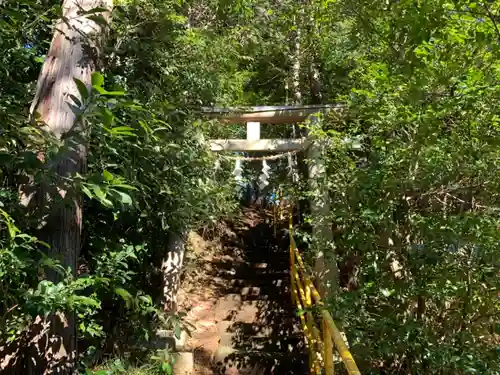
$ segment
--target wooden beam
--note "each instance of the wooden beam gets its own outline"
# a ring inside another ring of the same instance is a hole
[[[272,151],[283,152],[306,149],[310,143],[307,139],[303,138],[299,139],[263,139],[250,141],[243,139],[226,139],[210,140],[210,147],[212,151],[234,151],[238,152],[245,151]]]
[[[203,110],[204,115],[210,118],[217,118],[226,124],[233,124],[251,122],[257,122],[269,124],[292,123],[304,122],[308,116],[315,113],[341,109],[343,105],[313,105],[309,106],[268,106],[237,108],[229,108],[225,109],[221,108],[207,109]]]

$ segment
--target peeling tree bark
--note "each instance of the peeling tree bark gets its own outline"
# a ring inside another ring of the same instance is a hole
[[[296,18],[295,25],[295,31],[293,47],[294,55],[293,54],[292,77],[292,87],[294,98],[294,104],[298,105],[302,104],[302,94],[300,84],[301,62],[301,38],[300,19],[298,22]]]
[[[94,13],[90,17],[84,13],[97,8],[111,9],[113,0],[64,0],[62,5],[63,17],[57,23],[51,45],[39,77],[35,95],[30,111],[32,115],[37,113],[46,130],[64,143],[64,150],[56,160],[44,160],[46,164],[55,174],[56,180],[48,186],[42,187],[36,202],[46,215],[46,222],[42,235],[50,247],[48,255],[61,261],[63,266],[70,269],[76,275],[78,255],[81,247],[82,207],[78,192],[74,191],[68,182],[75,173],[80,173],[84,170],[86,162],[86,149],[82,133],[83,125],[75,113],[78,106],[78,97],[83,103],[73,78],[77,78],[84,83],[89,91],[91,84],[91,74],[97,69],[99,54],[99,43],[105,30],[102,24],[109,19],[109,11]],[[44,359],[29,369],[31,373],[72,374],[76,372],[74,366],[77,359],[76,328],[74,315],[66,312],[54,315],[51,319],[51,327],[48,344],[38,350],[38,355]],[[48,278],[53,281],[57,281],[58,277],[54,272],[49,272]],[[46,159],[41,154],[40,159]]]
[[[169,239],[167,249],[167,255],[162,262],[161,271],[162,269],[162,281],[164,304],[165,311],[176,312],[177,308],[177,293],[179,289],[185,252],[185,248],[187,233],[184,233],[180,235],[172,233]]]
[[[309,76],[310,74],[310,89],[312,104],[320,104],[322,101],[321,83],[320,76],[320,72],[316,63],[313,61],[312,63],[311,61]]]

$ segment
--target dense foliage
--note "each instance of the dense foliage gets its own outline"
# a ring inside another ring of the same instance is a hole
[[[206,149],[200,127],[195,125],[196,115],[186,111],[186,103],[172,105],[165,102],[169,92],[155,98],[150,91],[161,91],[162,85],[145,87],[138,84],[145,80],[138,67],[131,72],[123,71],[127,61],[113,65],[92,77],[93,90],[90,96],[85,90],[79,90],[79,98],[73,99],[78,106],[79,118],[85,121],[88,149],[86,174],[76,174],[64,183],[75,188],[84,198],[83,245],[79,255],[79,267],[76,279],[54,259],[47,259],[44,228],[45,210],[68,203],[63,198],[50,208],[36,206],[36,197],[20,193],[27,186],[50,187],[56,180],[52,162],[64,156],[66,151],[64,143],[55,139],[27,116],[37,76],[51,37],[51,25],[60,14],[59,6],[42,3],[16,3],[19,8],[2,8],[2,25],[7,31],[2,42],[3,53],[1,115],[2,121],[0,146],[1,178],[0,194],[1,232],[0,282],[2,297],[0,332],[1,369],[18,366],[35,352],[51,352],[45,337],[49,332],[42,318],[58,312],[73,311],[78,315],[78,331],[82,361],[94,362],[112,353],[119,355],[133,343],[141,351],[155,325],[178,326],[176,318],[162,312],[160,263],[166,255],[169,236],[213,222],[232,205],[232,192],[215,180],[212,155]],[[192,80],[174,85],[180,95],[192,85]],[[46,279],[49,272],[60,273],[59,282],[55,283]],[[176,46],[165,43],[164,47],[174,50]],[[132,61],[135,57],[130,53],[126,56]],[[145,63],[151,56],[142,56]],[[50,364],[50,354],[44,358]]]
[[[495,103],[499,94],[498,3],[428,1],[419,3],[402,1],[385,3],[351,2],[334,6],[331,11],[339,16],[334,26],[342,37],[328,42],[330,50],[337,50],[337,56],[330,56],[329,66],[343,66],[349,90],[342,90],[340,97],[346,105],[347,118],[326,120],[328,127],[318,132],[330,145],[325,156],[329,167],[328,183],[332,205],[332,218],[335,228],[335,244],[341,256],[339,266],[353,265],[344,281],[345,292],[337,306],[364,369],[373,368],[372,373],[497,374],[499,367],[498,339],[500,268],[498,247],[499,239],[499,142],[498,109]],[[354,153],[340,143],[341,138],[362,136],[363,149]]]
[[[500,3],[456,0],[400,1],[310,1],[306,2],[251,0],[228,1],[210,0],[166,1],[140,0],[116,3],[104,50],[101,74],[94,75],[92,96],[81,93],[81,115],[87,122],[88,170],[67,182],[84,196],[84,238],[76,279],[47,255],[43,240],[44,210],[22,205],[19,186],[30,184],[50,186],[54,176],[49,162],[64,154],[61,144],[28,119],[28,110],[40,68],[51,39],[53,23],[62,14],[58,2],[43,0],[8,1],[0,7],[0,272],[0,351],[3,357],[0,366],[10,366],[37,344],[39,317],[70,310],[77,312],[82,361],[94,362],[126,350],[115,345],[118,337],[148,338],[152,322],[174,318],[161,313],[158,265],[165,253],[169,235],[214,221],[233,206],[227,169],[216,179],[213,172],[214,160],[204,145],[204,136],[242,135],[239,127],[221,127],[217,122],[197,123],[202,106],[221,106],[287,104],[300,99],[304,103],[343,103],[343,109],[324,118],[320,125],[306,129],[323,141],[327,176],[318,187],[328,189],[340,277],[341,290],[330,307],[346,332],[355,357],[364,373],[425,374],[499,374],[499,298],[499,159]],[[262,130],[270,136],[290,136],[292,127],[279,126]],[[360,137],[362,149],[353,151],[343,139]],[[46,275],[53,268],[63,276],[58,284],[47,280]],[[280,178],[286,183],[285,167],[276,162]]]

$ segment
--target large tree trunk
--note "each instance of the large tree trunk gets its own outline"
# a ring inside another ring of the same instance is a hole
[[[162,282],[164,306],[165,311],[176,312],[177,310],[177,295],[180,285],[186,245],[187,233],[185,230],[183,233],[179,234],[172,232],[168,241],[166,257],[163,259],[161,268],[162,272]]]
[[[49,245],[48,255],[61,261],[64,267],[76,275],[78,255],[81,247],[82,207],[78,192],[71,188],[71,177],[83,171],[86,163],[86,149],[83,137],[83,123],[77,117],[80,104],[77,99],[84,102],[73,79],[76,78],[84,83],[90,92],[91,75],[96,69],[98,61],[99,42],[104,32],[103,24],[109,17],[109,12],[87,12],[93,9],[100,8],[111,9],[112,0],[64,0],[62,5],[63,17],[57,24],[51,45],[39,77],[35,97],[31,107],[32,115],[36,112],[47,131],[64,143],[64,149],[55,160],[45,160],[47,167],[55,173],[55,182],[42,187],[37,203],[46,214],[46,222],[42,235]],[[38,350],[38,355],[45,358],[30,369],[30,373],[71,374],[76,372],[74,365],[77,359],[76,328],[74,313],[60,312],[50,318],[50,336],[49,344]],[[48,278],[55,282],[58,278],[57,273],[48,271]],[[47,159],[43,154],[40,158]]]

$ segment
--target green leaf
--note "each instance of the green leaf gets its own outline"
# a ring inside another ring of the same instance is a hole
[[[169,375],[172,375],[173,373],[172,367],[170,363],[167,362],[163,362],[161,367],[163,372]]]
[[[135,187],[130,185],[124,184],[113,184],[113,187],[121,188],[131,190],[139,190]]]
[[[98,185],[91,185],[92,189],[93,190],[96,197],[100,199],[105,199],[106,197],[106,195]]]
[[[134,128],[133,128],[126,126],[119,126],[111,129],[111,131],[116,132],[117,132],[128,131],[126,132],[134,131]]]
[[[77,13],[80,15],[88,15],[98,13],[108,12],[109,10],[109,9],[102,7],[98,7],[85,11],[78,11]]]
[[[47,248],[48,249],[50,249],[50,245],[47,243],[43,241],[39,240],[38,239],[37,243]]]
[[[131,196],[123,192],[118,192],[120,191],[116,192],[119,194],[121,198],[121,202],[122,204],[131,205],[133,202]]]
[[[110,133],[115,136],[135,136],[135,129],[127,126],[119,126],[109,129],[109,131]]]
[[[102,190],[100,186],[96,185],[91,185],[89,184],[90,187],[94,193],[97,199],[104,205],[110,208],[113,207],[113,203],[107,198],[107,193]]]
[[[91,200],[94,196],[88,188],[87,186],[83,185],[82,184],[81,188],[84,193],[85,193]]]
[[[102,14],[95,14],[93,15],[88,15],[86,18],[93,21],[97,24],[101,26],[107,26],[108,24],[107,20],[106,20]]]
[[[148,305],[152,305],[152,298],[150,296],[146,295],[142,295],[138,297],[138,298],[146,304]]]
[[[121,96],[125,95],[125,92],[123,91],[106,91],[104,95],[111,96]]]
[[[100,307],[100,301],[97,300],[89,297],[83,296],[73,296],[73,300],[78,304],[95,307]]]
[[[95,86],[94,88],[99,94],[109,96],[121,96],[125,95],[125,92],[123,91],[108,91],[103,88],[99,86]]]
[[[72,94],[69,94],[69,97],[74,103],[77,107],[78,109],[82,107],[82,103],[78,97]]]
[[[102,85],[104,82],[104,78],[101,73],[97,72],[93,72],[91,76],[91,82],[92,86],[102,86]]]
[[[382,294],[386,297],[390,297],[393,293],[394,295],[395,290],[390,290],[383,288],[380,290]]]
[[[139,120],[138,122],[139,124],[146,133],[148,134],[152,132],[152,130],[149,126],[145,121]]]
[[[113,180],[113,175],[109,172],[106,170],[103,171],[103,176],[105,180],[105,181],[110,182]]]
[[[181,335],[182,331],[181,333],[181,328],[180,324],[176,324],[174,330],[174,334],[177,339],[180,339]]]
[[[0,213],[4,218],[5,219],[4,222],[7,226],[9,233],[10,238],[13,239],[15,238],[16,234],[20,232],[20,231],[14,224],[14,222],[10,216],[4,210],[0,209]]]
[[[103,122],[104,126],[108,127],[111,126],[114,120],[114,116],[112,112],[107,108],[101,108],[101,110],[100,111],[103,118]]]
[[[115,293],[121,297],[126,303],[127,307],[129,307],[131,306],[132,296],[128,291],[122,288],[115,288]]]
[[[89,93],[88,89],[84,83],[80,80],[76,78],[73,78],[74,81],[81,96],[84,100],[88,99],[89,95]]]

